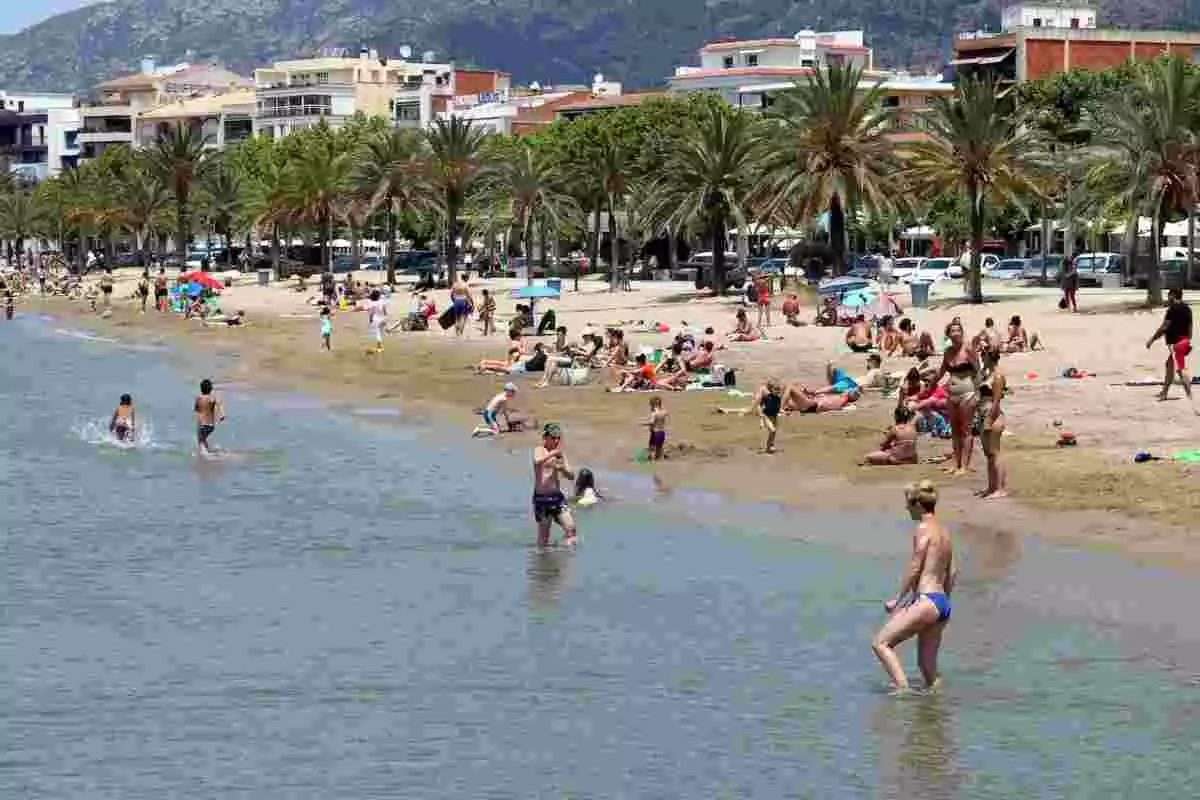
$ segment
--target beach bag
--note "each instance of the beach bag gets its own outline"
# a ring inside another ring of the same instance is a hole
[[[1065,296],[1059,300],[1058,305],[1059,310],[1066,310],[1068,307],[1068,302]]]
[[[453,306],[451,306],[438,317],[438,322],[441,328],[444,330],[454,326],[456,319],[456,315]]]
[[[736,370],[731,368],[725,370],[722,378],[723,386],[731,388],[736,386]]]

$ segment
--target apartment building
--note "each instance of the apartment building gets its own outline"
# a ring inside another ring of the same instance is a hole
[[[1099,12],[1087,2],[1051,2],[1014,2],[1003,9],[1001,31],[957,32],[953,42],[953,59],[949,62],[957,76],[986,75],[1000,84],[1009,86],[1046,77],[1075,68],[1100,70],[1114,67],[1131,60],[1152,60],[1163,55],[1176,54],[1193,61],[1200,61],[1200,32],[1191,31],[1135,30],[1100,27]]]
[[[169,127],[187,126],[210,147],[218,149],[252,137],[255,106],[255,89],[237,89],[232,91],[180,99],[151,109],[139,115],[134,145],[141,147],[150,145]]]
[[[78,136],[80,116],[73,97],[68,94],[19,94],[0,91],[0,151],[5,153],[11,171],[22,180],[31,183],[39,182],[75,165],[79,156]]]
[[[157,68],[152,61],[145,61],[140,73],[111,80],[94,87],[95,101],[80,108],[81,130],[78,138],[84,160],[97,157],[108,147],[116,145],[136,146],[140,115],[156,108],[185,99],[252,87],[248,79],[217,66],[181,64]]]
[[[393,124],[401,128],[423,128],[454,110],[464,111],[479,105],[503,102],[509,98],[512,90],[511,77],[508,73],[489,70],[459,68],[453,65],[422,64],[420,72],[410,73],[397,88],[391,104]]]
[[[859,30],[823,32],[804,30],[791,37],[717,41],[705,45],[699,52],[700,66],[679,66],[668,80],[669,90],[674,93],[702,91],[716,93],[735,107],[759,110],[769,107],[778,93],[790,89],[813,74],[816,69],[835,64],[853,65],[862,69],[862,89],[879,86],[883,94],[882,105],[895,111],[891,123],[900,137],[921,131],[923,114],[928,111],[933,96],[953,94],[954,86],[939,75],[913,75],[906,72],[875,68],[872,50],[866,45],[864,32]]]

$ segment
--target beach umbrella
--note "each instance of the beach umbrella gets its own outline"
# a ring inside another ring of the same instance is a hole
[[[223,282],[209,273],[201,271],[194,271],[180,275],[180,280],[192,284],[198,284],[203,287],[216,291],[221,291],[224,287]]]
[[[861,278],[849,277],[843,277],[826,281],[819,285],[817,289],[818,296],[837,296],[850,292],[865,289],[870,286],[870,281]]]
[[[512,290],[511,295],[513,299],[527,299],[531,300],[542,299],[560,299],[561,293],[559,289],[546,286],[524,286]]]

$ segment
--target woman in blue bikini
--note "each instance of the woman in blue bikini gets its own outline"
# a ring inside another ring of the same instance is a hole
[[[932,690],[938,683],[937,660],[944,628],[951,615],[950,596],[955,582],[956,570],[952,543],[949,533],[936,517],[937,490],[931,481],[924,480],[905,489],[908,511],[917,525],[913,538],[913,551],[898,593],[883,604],[890,617],[873,640],[872,648],[897,690],[908,689],[908,682],[902,663],[893,648],[915,635],[918,640],[918,663],[927,687]]]

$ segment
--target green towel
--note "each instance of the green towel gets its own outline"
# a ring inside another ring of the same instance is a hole
[[[1187,450],[1174,453],[1172,456],[1172,460],[1185,463],[1200,463],[1200,450]]]

